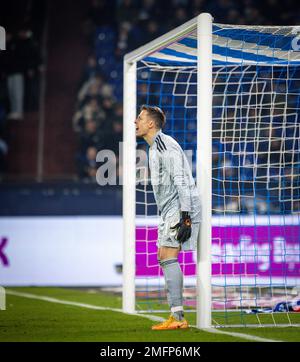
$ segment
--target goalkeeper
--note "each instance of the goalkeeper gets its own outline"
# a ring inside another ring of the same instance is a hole
[[[158,230],[158,261],[163,270],[168,301],[171,311],[169,319],[151,328],[155,330],[188,329],[188,323],[184,317],[183,304],[183,275],[178,260],[179,250],[194,250],[196,246],[200,221],[200,201],[188,161],[180,145],[171,137],[162,132],[166,119],[164,112],[160,108],[143,105],[136,120],[136,135],[143,138],[149,145],[149,164],[151,176],[151,181],[156,202],[161,215]]]

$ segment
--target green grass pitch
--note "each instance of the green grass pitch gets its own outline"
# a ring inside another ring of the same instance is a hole
[[[78,341],[125,342],[130,341],[139,342],[228,342],[246,341],[246,339],[231,335],[210,333],[194,328],[187,330],[165,331],[152,331],[151,326],[154,322],[146,318],[134,315],[127,315],[120,312],[108,310],[93,310],[84,306],[53,303],[49,301],[25,298],[25,297],[7,294],[6,303],[6,310],[0,312],[0,342],[7,341]],[[110,293],[99,292],[91,294],[84,290],[80,290],[61,288],[6,288],[9,290],[57,299],[63,301],[73,302],[100,307],[121,308],[121,297]],[[221,330],[233,333],[241,333],[273,340],[288,341],[300,341],[300,327],[270,328],[261,328],[230,328]],[[187,312],[187,318],[191,324],[195,324],[195,315]],[[167,314],[157,314],[158,316],[167,317]]]

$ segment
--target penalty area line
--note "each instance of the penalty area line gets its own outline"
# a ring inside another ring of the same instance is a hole
[[[160,322],[165,320],[164,318],[153,315],[146,314],[132,313],[125,313],[122,309],[100,306],[95,305],[64,300],[46,296],[29,293],[14,291],[15,290],[6,289],[6,294],[25,298],[39,300],[52,303],[66,305],[95,310],[107,311],[111,311],[133,316],[136,316],[148,319],[155,322]],[[268,339],[248,334],[232,332],[218,330],[214,328],[207,329],[200,329],[203,331],[209,333],[222,334],[253,341],[260,342],[283,342],[276,340]],[[190,327],[197,329],[197,327],[193,325]]]

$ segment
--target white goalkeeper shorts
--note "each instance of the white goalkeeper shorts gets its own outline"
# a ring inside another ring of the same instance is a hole
[[[200,224],[199,222],[195,223],[194,224],[192,220],[192,229],[191,236],[186,242],[182,243],[178,242],[176,238],[177,230],[171,228],[179,222],[180,218],[180,213],[177,212],[171,216],[164,218],[166,219],[161,218],[158,226],[158,235],[157,246],[158,248],[163,247],[169,247],[176,248],[181,247],[181,250],[196,250]]]

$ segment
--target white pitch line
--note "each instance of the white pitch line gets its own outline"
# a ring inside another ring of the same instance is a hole
[[[89,304],[81,303],[70,301],[63,300],[55,298],[44,296],[28,293],[20,292],[12,290],[7,290],[6,288],[6,294],[32,299],[40,300],[45,301],[52,303],[75,306],[83,308],[98,310],[106,310],[123,313],[122,309],[99,306]]]
[[[52,303],[74,306],[88,309],[106,311],[111,311],[125,314],[129,315],[142,317],[153,321],[158,322],[164,321],[164,318],[152,315],[133,313],[135,314],[128,313],[124,313],[122,309],[107,307],[99,306],[83,303],[74,302],[45,296],[28,293],[20,292],[6,289],[6,294],[11,295],[22,297],[30,299],[40,300]],[[208,329],[200,329],[205,332],[210,333],[214,333],[227,335],[243,339],[250,340],[258,342],[283,342],[281,341],[268,339],[256,336],[240,333],[223,331],[213,328]],[[191,325],[192,328],[197,328],[195,325]]]
[[[260,337],[242,333],[234,332],[221,331],[221,330],[213,328],[208,328],[210,329],[201,329],[204,331],[210,333],[216,333],[228,335],[235,337],[249,340],[259,342],[282,342],[284,341],[268,339]]]

